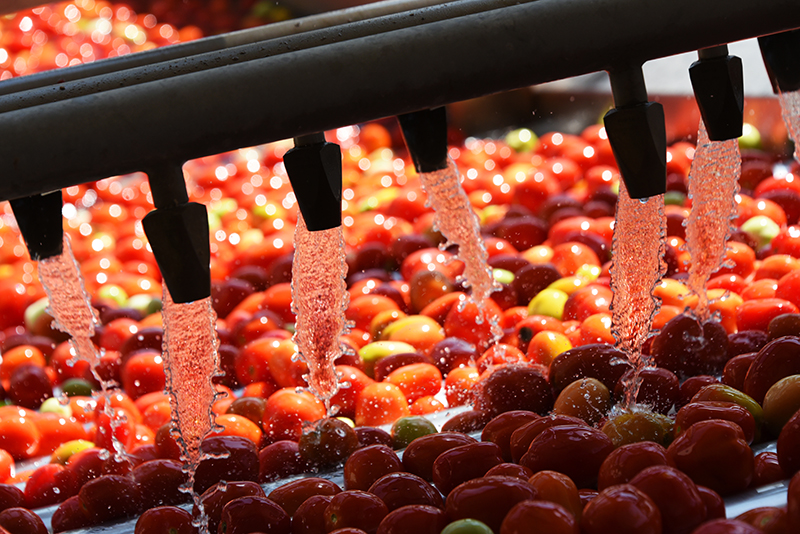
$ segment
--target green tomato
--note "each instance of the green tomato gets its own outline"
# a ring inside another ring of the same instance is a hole
[[[76,396],[91,396],[93,391],[92,384],[86,380],[79,378],[72,378],[63,382],[61,385],[62,392],[69,397]]]
[[[234,212],[238,209],[238,205],[234,199],[230,198],[224,198],[211,204],[209,212],[221,217],[230,213]]]
[[[47,311],[49,302],[47,297],[43,297],[27,307],[24,313],[24,320],[27,330],[33,332],[40,332],[40,323],[46,321],[49,326],[51,319]]]
[[[437,430],[434,424],[426,418],[421,416],[406,416],[399,419],[394,423],[391,429],[391,433],[395,450],[404,448],[417,438],[430,434],[437,433]]]
[[[376,362],[384,357],[396,354],[416,352],[416,349],[408,343],[396,341],[376,341],[366,345],[359,350],[358,354],[364,365],[364,373],[371,377],[374,377],[374,367]]]
[[[538,138],[534,132],[526,128],[523,128],[515,130],[508,133],[505,138],[506,143],[517,152],[527,152],[533,150],[538,142]]]
[[[747,123],[743,123],[742,134],[738,141],[740,149],[760,149],[762,144],[761,141],[761,135],[757,128],[751,124]]]
[[[63,405],[58,398],[52,397],[45,400],[41,405],[39,409],[39,413],[55,413],[66,418],[72,417],[72,410],[69,404]]]
[[[671,205],[684,206],[686,199],[686,195],[679,191],[667,191],[664,195],[664,203],[667,205]]]
[[[114,301],[117,305],[121,307],[125,305],[128,299],[128,296],[124,289],[118,285],[114,284],[105,284],[98,289],[97,296],[102,299]]]
[[[498,268],[494,268],[492,271],[493,278],[497,281],[506,284],[511,284],[515,278],[514,273],[507,270]]]
[[[139,311],[146,316],[162,310],[162,300],[155,296],[148,294],[138,294],[129,297],[125,306]]]
[[[62,444],[51,454],[51,463],[55,463],[63,465],[66,465],[71,457],[75,454],[81,451],[95,446],[94,442],[79,439],[69,441]]]
[[[767,245],[780,233],[780,226],[767,216],[761,215],[757,215],[749,219],[741,225],[740,229],[753,238],[758,244],[759,248]]]
[[[543,315],[552,317],[562,320],[564,307],[569,295],[565,292],[559,289],[551,288],[545,288],[536,295],[530,302],[528,306],[528,315]]]
[[[469,519],[462,519],[449,523],[441,532],[441,534],[493,534],[493,532],[489,526],[482,522],[477,520],[467,518]]]

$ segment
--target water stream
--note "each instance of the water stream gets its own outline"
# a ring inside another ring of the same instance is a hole
[[[794,142],[794,156],[796,161],[800,162],[800,90],[789,92],[780,92],[778,95],[782,111],[782,115],[790,137]]]

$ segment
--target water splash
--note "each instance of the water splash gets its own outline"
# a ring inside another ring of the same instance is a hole
[[[194,477],[197,466],[204,457],[201,452],[201,442],[216,429],[212,405],[218,396],[211,379],[219,374],[218,341],[215,328],[216,318],[210,297],[189,303],[174,303],[165,284],[163,291],[163,321],[164,325],[163,352],[164,370],[166,377],[165,389],[171,403],[171,431],[180,448],[184,471],[188,476],[186,484],[180,488],[183,493],[191,493],[195,505],[203,512],[200,496],[194,490]],[[197,525],[202,533],[208,533],[207,517],[201,512]]]
[[[737,139],[722,141],[710,141],[704,124],[701,120],[699,130],[697,147],[688,180],[689,196],[692,200],[692,208],[686,224],[686,245],[691,257],[689,272],[688,287],[699,299],[694,313],[699,320],[704,321],[708,320],[710,314],[706,292],[706,286],[711,274],[717,270],[724,259],[726,251],[726,242],[731,232],[731,220],[737,216],[737,206],[735,197],[739,189],[739,178],[741,171],[741,158]]]
[[[474,212],[467,195],[461,186],[457,167],[453,161],[449,159],[447,168],[439,171],[420,174],[421,186],[428,196],[429,205],[435,210],[434,226],[448,241],[439,248],[445,248],[454,244],[458,246],[457,258],[465,263],[464,278],[467,286],[471,288],[471,300],[482,308],[485,302],[499,286],[492,276],[492,269],[487,265],[488,255],[480,231],[480,225],[478,217]],[[503,336],[502,326],[494,319],[490,324],[495,344]]]
[[[640,371],[650,364],[649,358],[642,354],[641,348],[649,333],[652,321],[660,305],[659,299],[653,296],[653,290],[666,270],[663,258],[665,247],[665,231],[666,225],[663,194],[645,200],[631,199],[623,182],[620,182],[620,189],[616,209],[616,217],[612,247],[611,286],[613,293],[611,308],[612,312],[612,333],[615,338],[617,348],[624,352],[634,367],[634,375],[631,381],[625,385],[625,407],[633,406],[641,384]]]
[[[327,412],[331,415],[330,400],[340,387],[339,381],[335,371],[334,362],[342,353],[339,338],[345,330],[345,311],[349,303],[345,279],[348,270],[345,258],[343,230],[342,226],[320,231],[309,231],[300,213],[295,229],[295,252],[292,269],[292,307],[296,317],[294,340],[298,347],[298,355],[307,364],[309,372],[304,377],[308,383],[310,392],[325,404]]]
[[[794,142],[794,157],[796,161],[800,162],[800,90],[788,92],[779,92],[778,95],[781,107],[783,119],[790,137]]]
[[[115,430],[124,422],[111,404],[111,390],[117,386],[116,381],[103,379],[98,371],[102,353],[91,341],[100,322],[96,311],[91,305],[91,298],[86,290],[79,266],[74,256],[69,235],[64,232],[62,252],[58,255],[42,259],[38,263],[39,278],[48,298],[48,311],[53,318],[55,328],[70,335],[71,351],[74,355],[74,359],[88,362],[93,376],[100,385],[101,390],[98,396],[103,399],[103,411],[109,418],[111,429],[111,440],[117,461],[125,461],[127,457],[123,446],[115,434]]]

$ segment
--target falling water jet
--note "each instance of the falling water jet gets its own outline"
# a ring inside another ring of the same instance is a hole
[[[458,245],[457,258],[465,263],[464,278],[467,286],[471,288],[471,300],[482,310],[486,301],[499,287],[487,262],[488,256],[480,231],[479,219],[473,210],[468,197],[461,186],[458,170],[454,162],[448,158],[447,143],[447,123],[445,107],[402,115],[398,117],[410,153],[429,203],[435,213],[434,226],[447,240],[440,248],[446,248],[451,245]],[[503,335],[503,330],[496,318],[490,318],[493,343],[499,342]],[[458,304],[463,308],[467,301],[465,300]],[[478,320],[483,321],[483,314],[478,314]]]
[[[741,159],[737,140],[742,134],[743,108],[743,74],[741,60],[735,56],[730,56],[726,45],[698,51],[699,59],[689,70],[694,91],[702,117],[699,128],[696,150],[688,178],[688,192],[693,204],[686,225],[686,245],[691,257],[689,272],[688,287],[699,298],[694,313],[701,322],[709,319],[709,304],[706,292],[706,285],[712,273],[718,269],[725,257],[726,243],[731,231],[731,220],[737,216],[737,205],[735,197],[738,192],[741,169]]]
[[[208,533],[208,519],[204,512],[200,496],[194,490],[194,475],[199,463],[206,457],[201,450],[202,440],[217,429],[212,406],[218,395],[211,379],[219,375],[218,341],[215,328],[216,318],[211,301],[209,228],[207,211],[204,205],[188,201],[181,165],[165,165],[147,172],[156,209],[147,214],[142,221],[144,229],[164,280],[163,307],[164,338],[162,344],[167,393],[171,404],[171,432],[180,447],[183,467],[189,478],[180,491],[191,494],[195,505],[201,511],[195,523],[202,534]]]
[[[109,419],[111,427],[111,442],[116,461],[126,461],[126,451],[115,434],[115,429],[124,423],[111,405],[110,391],[118,385],[112,380],[105,380],[98,372],[102,351],[97,349],[92,340],[99,322],[96,310],[91,305],[91,298],[85,288],[79,266],[73,254],[69,236],[63,232],[61,212],[63,200],[61,190],[55,192],[12,200],[11,205],[21,233],[31,256],[38,264],[39,279],[48,297],[48,311],[52,315],[55,328],[71,336],[70,342],[75,359],[86,361],[95,380],[100,384],[101,390],[98,396],[103,402],[103,412]]]
[[[666,187],[666,138],[663,108],[659,104],[647,101],[647,94],[641,67],[609,72],[616,107],[607,113],[604,119],[607,134],[619,166],[622,179],[618,198],[612,248],[611,287],[614,293],[612,300],[612,332],[617,342],[617,346],[634,366],[633,378],[625,384],[625,398],[623,409],[629,410],[634,405],[641,383],[640,372],[651,363],[640,349],[650,332],[653,317],[658,312],[659,302],[652,292],[665,271],[663,257],[665,242],[664,194]]]
[[[794,142],[794,157],[800,163],[800,65],[797,60],[800,56],[800,29],[761,37],[758,40],[764,62],[772,84],[774,93],[778,95],[782,110],[782,115],[790,137]]]
[[[328,417],[335,414],[330,402],[340,387],[334,363],[342,354],[339,338],[346,331],[345,311],[349,302],[345,279],[347,272],[341,216],[341,195],[342,185],[341,152],[338,145],[326,142],[323,133],[295,138],[295,147],[284,155],[284,163],[300,209],[295,230],[295,251],[292,268],[292,308],[296,315],[294,340],[298,348],[298,356],[307,364],[308,372],[304,377],[308,384],[309,391],[325,405]]]

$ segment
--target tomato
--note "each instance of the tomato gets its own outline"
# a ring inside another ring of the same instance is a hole
[[[382,382],[368,385],[361,392],[356,403],[356,424],[360,426],[365,425],[376,426],[391,423],[400,417],[410,415],[407,399],[401,390],[393,384]]]
[[[134,534],[193,534],[196,530],[192,523],[192,515],[185,510],[174,506],[161,506],[146,510],[138,519],[135,526]]]
[[[750,448],[744,438],[744,434],[739,426],[729,421],[714,419],[697,422],[672,442],[667,450],[667,456],[679,469],[688,475],[694,482],[708,487],[722,495],[729,495],[743,490],[749,486],[754,474],[754,459]]]
[[[575,517],[562,506],[554,502],[538,501],[524,501],[516,504],[507,514],[500,527],[500,534],[521,534],[525,533],[538,534],[579,534],[579,524]]]
[[[394,509],[385,516],[378,527],[377,534],[440,534],[447,524],[448,520],[446,514],[441,508],[427,505],[413,504]]]
[[[671,465],[672,463],[667,457],[665,448],[657,443],[646,441],[642,441],[621,446],[616,449],[608,455],[601,465],[598,476],[598,489],[601,490],[614,485],[627,483],[645,468],[657,465]]]
[[[325,406],[308,392],[298,392],[293,388],[283,388],[271,395],[267,401],[262,422],[262,426],[266,437],[272,442],[284,439],[292,439],[296,440],[301,436],[303,424],[321,419],[325,416]]]
[[[637,474],[629,483],[650,497],[660,510],[664,532],[690,532],[706,519],[706,507],[693,481],[686,475],[673,467],[661,465],[646,468]]]
[[[577,488],[572,480],[568,476],[554,471],[544,470],[534,474],[530,477],[529,481],[535,492],[535,499],[556,503],[563,507],[576,521],[580,521],[583,510],[583,506]]]
[[[662,521],[659,509],[650,497],[635,487],[628,484],[621,484],[604,489],[586,506],[581,522],[581,532],[587,534],[606,534],[610,532],[621,534],[657,534],[662,532]]]
[[[507,513],[518,503],[534,499],[534,491],[528,482],[513,477],[493,476],[470,479],[457,486],[447,495],[446,504],[446,512],[449,517],[454,520],[469,518],[478,520],[491,528],[493,532],[498,532]]]
[[[767,331],[770,320],[780,315],[787,313],[798,313],[800,310],[792,302],[777,298],[766,298],[763,299],[747,301],[740,305],[737,312],[737,325],[740,330],[758,330]]]

